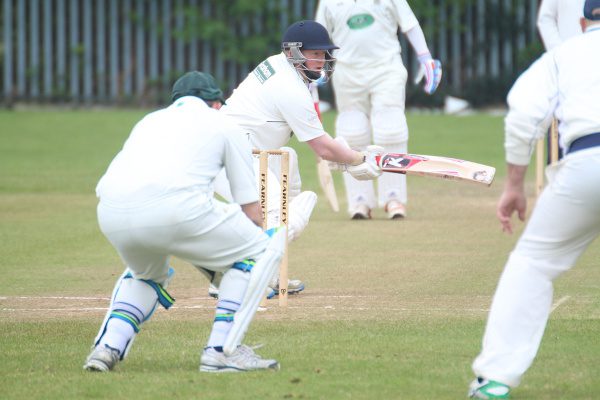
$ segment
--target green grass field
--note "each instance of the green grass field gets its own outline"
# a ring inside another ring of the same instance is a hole
[[[0,295],[0,399],[462,399],[473,376],[469,366],[478,352],[491,297],[505,261],[523,226],[512,237],[501,233],[494,206],[502,188],[504,175],[502,118],[483,115],[452,117],[437,115],[409,115],[410,152],[454,156],[498,167],[497,179],[490,189],[471,184],[409,176],[408,219],[388,222],[380,209],[371,221],[350,221],[344,212],[332,213],[320,198],[310,224],[301,238],[290,246],[290,274],[307,282],[306,292],[290,298],[290,306],[283,310],[270,301],[268,310],[258,314],[245,342],[266,344],[258,353],[281,361],[281,372],[216,375],[198,373],[199,353],[209,334],[215,302],[207,296],[207,281],[187,264],[175,260],[177,274],[168,291],[178,300],[171,311],[159,310],[138,336],[129,358],[110,374],[86,374],[81,367],[104,314],[112,287],[123,265],[96,225],[94,186],[144,111],[0,111],[0,271],[3,282]],[[597,241],[573,270],[555,283],[555,301],[560,303],[551,316],[538,357],[513,395],[515,399],[597,399],[600,319],[600,249]],[[314,158],[307,146],[296,142],[305,190],[319,191]],[[340,176],[335,176],[342,209],[346,209]],[[325,114],[327,128],[331,133],[334,114]],[[528,191],[533,194],[533,173]]]

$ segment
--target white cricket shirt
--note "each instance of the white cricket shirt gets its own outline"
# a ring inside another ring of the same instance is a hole
[[[554,116],[559,120],[560,146],[566,148],[576,139],[591,133],[600,132],[600,51],[600,25],[583,34],[569,39],[554,49],[547,52],[524,72],[515,83],[508,95],[509,112],[505,120],[505,145],[507,162],[517,165],[528,165],[536,139],[545,136]]]
[[[537,23],[540,34],[547,50],[551,50],[565,40],[582,33],[580,23],[580,19],[583,15],[584,0],[543,0],[540,6]]]
[[[251,148],[240,133],[240,128],[231,123],[224,115],[209,107],[200,99],[188,96],[179,99],[167,108],[149,114],[136,124],[122,149],[114,159],[97,185],[96,192],[102,203],[114,207],[138,207],[169,196],[180,196],[182,201],[210,202],[213,196],[213,180],[224,166],[228,176],[234,201],[240,204],[246,204],[258,201],[258,193],[252,165]]]
[[[320,0],[315,20],[327,28],[334,44],[341,48],[334,53],[338,63],[354,67],[369,68],[388,63],[400,53],[401,49],[398,37],[398,26],[404,34],[419,24],[413,12],[405,0]]]
[[[270,57],[258,65],[234,91],[220,111],[228,116],[233,122],[242,127],[254,148],[265,150],[270,149],[277,149],[287,144],[291,137],[292,131],[300,142],[308,141],[325,134],[324,128],[317,115],[309,89],[297,72],[289,63],[284,54],[281,53]]]

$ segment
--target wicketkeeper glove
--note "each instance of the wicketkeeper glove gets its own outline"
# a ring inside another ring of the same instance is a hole
[[[423,88],[426,93],[430,95],[434,93],[438,87],[440,83],[442,76],[442,66],[440,61],[432,58],[429,53],[419,56],[419,60],[424,71],[425,83]]]

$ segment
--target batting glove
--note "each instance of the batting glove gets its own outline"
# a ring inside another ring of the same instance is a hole
[[[371,145],[367,147],[366,151],[362,152],[364,155],[364,162],[355,166],[349,165],[347,168],[347,172],[351,174],[355,179],[360,180],[370,180],[374,179],[378,177],[382,174],[382,170],[378,165],[375,158],[376,156],[381,154],[384,150],[383,147],[375,145]]]
[[[426,93],[430,95],[434,93],[438,87],[440,83],[442,76],[442,66],[440,61],[432,58],[430,54],[425,54],[418,57],[424,71],[425,83],[423,88]]]

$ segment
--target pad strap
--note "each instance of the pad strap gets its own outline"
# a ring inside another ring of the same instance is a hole
[[[244,259],[244,260],[237,262],[232,265],[232,268],[240,270],[244,272],[250,272],[254,266],[255,264],[255,260],[251,259]]]
[[[163,287],[163,286],[157,283],[150,280],[141,280],[146,283],[150,286],[156,291],[158,298],[159,303],[167,310],[174,304],[175,300]]]
[[[138,321],[130,315],[127,313],[117,311],[113,311],[110,315],[110,318],[114,318],[119,319],[124,321],[133,327],[135,333],[139,333],[140,327]]]
[[[167,310],[174,304],[175,300],[164,288],[163,286],[151,280],[139,279],[144,282],[153,288],[157,294],[158,298],[158,302]],[[133,274],[129,273],[122,279],[133,279]]]

